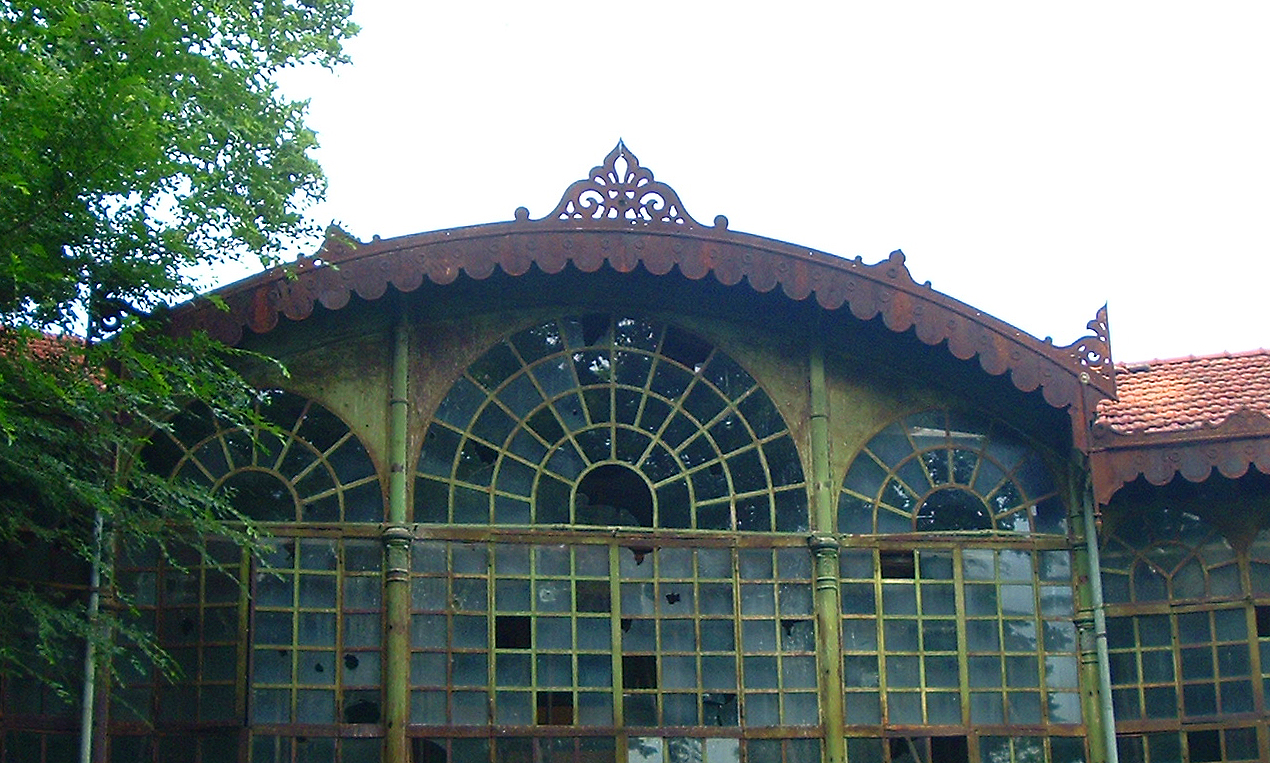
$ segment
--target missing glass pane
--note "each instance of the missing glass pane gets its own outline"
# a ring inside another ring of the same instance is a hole
[[[1208,763],[1223,760],[1220,747],[1220,738],[1218,730],[1191,731],[1186,733],[1189,759],[1192,763]]]
[[[694,336],[673,327],[668,327],[663,342],[662,353],[668,357],[695,371],[700,370],[701,366],[712,350],[711,346]]]
[[[1258,637],[1265,638],[1270,637],[1270,605],[1257,605],[1255,609],[1256,628]]]
[[[657,689],[657,657],[653,655],[623,655],[622,660],[622,687],[628,689]]]
[[[598,581],[576,581],[574,584],[577,612],[611,612],[610,590],[608,581],[596,580]]]
[[[890,757],[891,763],[969,763],[968,739],[962,736],[944,736],[925,738],[904,737],[889,739]]]
[[[930,494],[922,504],[917,513],[917,529],[926,532],[980,530],[991,529],[991,517],[987,507],[981,499],[971,491],[958,487],[943,487]]]
[[[913,551],[888,551],[884,550],[879,552],[879,561],[882,578],[899,579],[914,579],[916,566]]]
[[[381,717],[378,691],[346,691],[344,697],[344,723],[361,723],[374,724],[379,722]]]
[[[571,692],[565,691],[537,691],[536,696],[536,724],[541,725],[573,725],[574,711]]]
[[[575,521],[580,524],[608,526],[617,525],[648,527],[653,526],[653,498],[651,490],[642,476],[632,468],[619,464],[603,464],[589,471],[578,484],[575,496]]]
[[[531,645],[531,618],[527,616],[497,616],[495,623],[495,647],[502,649],[528,649]]]

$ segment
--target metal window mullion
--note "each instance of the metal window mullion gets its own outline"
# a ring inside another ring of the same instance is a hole
[[[956,615],[955,622],[957,637],[957,660],[959,673],[958,690],[961,700],[962,723],[969,727],[971,723],[971,703],[969,657],[967,625],[964,585],[964,573],[962,559],[962,547],[956,546],[951,549],[952,553],[954,598]]]
[[[613,712],[613,722],[619,731],[616,735],[618,749],[625,750],[627,742],[624,719],[623,685],[624,681],[622,666],[621,593],[620,558],[622,547],[616,543],[609,543],[607,547],[609,554],[609,574],[608,578],[610,606],[610,649],[612,682],[611,693]]]

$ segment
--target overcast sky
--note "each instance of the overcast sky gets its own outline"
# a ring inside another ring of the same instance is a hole
[[[872,263],[901,248],[915,279],[1034,334],[1064,345],[1078,338],[1103,302],[1109,303],[1113,355],[1119,362],[1270,347],[1263,309],[1270,294],[1270,2],[855,3],[829,10],[828,4],[461,2],[358,0],[354,16],[363,31],[347,48],[354,61],[334,74],[299,72],[283,80],[290,96],[311,98],[310,117],[330,183],[328,201],[312,212],[322,224],[334,219],[360,239],[506,220],[523,204],[535,218],[550,212],[566,187],[600,162],[620,137],[657,178],[675,187],[690,215],[705,223],[724,213],[732,228]]]

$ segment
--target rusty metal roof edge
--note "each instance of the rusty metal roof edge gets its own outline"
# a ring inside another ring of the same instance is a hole
[[[766,292],[779,286],[790,299],[801,302],[813,296],[826,311],[846,306],[859,320],[881,316],[889,329],[899,334],[911,329],[928,346],[947,342],[950,353],[962,360],[977,356],[983,369],[994,376],[1010,371],[1014,385],[1026,393],[1041,387],[1048,403],[1062,409],[1092,389],[1094,399],[1115,396],[1106,337],[1105,309],[1090,325],[1095,334],[1060,348],[911,278],[900,250],[874,264],[727,228],[672,224],[632,224],[623,220],[529,220],[522,219],[359,242],[340,231],[329,236],[317,254],[228,285],[212,293],[230,309],[218,310],[210,299],[195,300],[174,310],[174,323],[185,328],[200,326],[231,344],[240,340],[244,325],[261,334],[275,327],[278,315],[303,321],[317,302],[330,309],[341,309],[353,292],[370,301],[380,298],[389,284],[406,293],[418,288],[424,279],[444,286],[462,273],[481,281],[497,268],[515,277],[535,266],[545,273],[558,273],[568,265],[588,273],[607,265],[622,273],[641,267],[655,275],[666,275],[674,268],[691,281],[711,275],[727,287],[746,280],[755,291]]]

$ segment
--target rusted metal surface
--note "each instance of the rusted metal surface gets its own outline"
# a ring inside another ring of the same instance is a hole
[[[229,309],[221,310],[202,299],[174,310],[175,329],[201,328],[230,345],[241,341],[245,327],[260,334],[274,329],[280,316],[297,321],[310,317],[316,305],[332,310],[343,309],[353,295],[374,302],[390,287],[410,293],[427,281],[446,286],[462,276],[482,281],[498,270],[516,277],[535,269],[552,276],[570,267],[587,274],[606,267],[623,275],[641,269],[655,276],[696,281],[711,276],[726,287],[747,287],[763,294],[777,289],[793,302],[813,299],[825,311],[847,310],[857,320],[880,318],[895,333],[911,331],[927,345],[945,344],[950,355],[962,360],[974,358],[991,375],[1009,374],[1013,385],[1025,393],[1040,389],[1048,405],[1072,410],[1078,446],[1096,401],[1115,395],[1104,307],[1089,325],[1093,333],[1068,346],[1054,346],[912,279],[900,250],[878,263],[866,264],[779,241],[731,231],[722,215],[708,228],[688,216],[674,191],[656,180],[621,143],[588,178],[571,185],[558,207],[545,218],[533,221],[522,207],[512,221],[361,243],[335,229],[315,256],[301,259],[289,271],[278,267],[217,291]]]
[[[1270,475],[1270,418],[1261,412],[1244,409],[1236,412],[1217,424],[1206,424],[1191,429],[1156,432],[1120,433],[1101,423],[1095,423],[1090,434],[1090,461],[1096,501],[1105,506],[1118,489],[1142,475],[1153,485],[1165,485],[1179,473],[1191,482],[1201,482],[1209,478],[1215,468],[1223,476],[1233,479],[1243,476],[1252,466]]]

